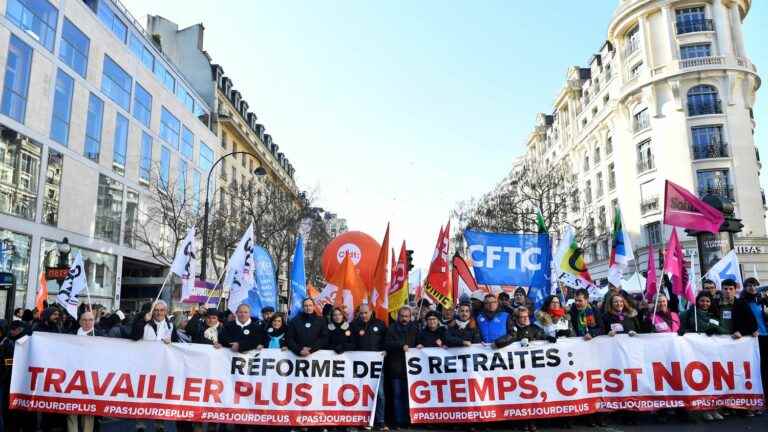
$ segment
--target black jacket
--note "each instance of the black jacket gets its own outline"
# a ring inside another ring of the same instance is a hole
[[[494,344],[497,348],[502,348],[516,341],[520,341],[527,338],[529,341],[540,340],[547,340],[547,334],[538,326],[530,323],[528,326],[524,327],[517,326],[514,321],[510,318],[508,325],[507,335],[500,338],[495,341]]]
[[[354,350],[355,348],[351,327],[348,322],[343,322],[340,326],[333,323],[328,324],[328,341],[325,348],[332,350],[339,354],[349,351]]]
[[[385,346],[387,353],[386,359],[387,363],[387,370],[392,378],[406,379],[405,358],[405,353],[402,346],[416,347],[416,340],[418,332],[417,326],[413,322],[409,322],[407,325],[403,325],[398,322],[395,322],[390,325],[385,338]]]
[[[302,312],[297,316],[290,320],[287,327],[286,337],[286,346],[297,355],[299,355],[303,347],[309,347],[312,353],[327,346],[328,334],[327,324],[324,319],[316,315]]]
[[[425,327],[418,334],[416,338],[416,346],[420,345],[424,347],[442,347],[446,346],[446,328],[443,326],[439,326],[436,330],[432,331]],[[439,339],[441,341],[441,345],[436,344]]]
[[[244,327],[239,326],[236,321],[227,322],[224,326],[221,337],[221,344],[226,347],[230,347],[234,343],[238,343],[238,352],[245,352],[255,349],[260,345],[265,346],[265,337],[262,326],[255,320],[251,319],[250,323]]]
[[[52,307],[48,307],[42,313],[40,321],[33,327],[33,331],[36,332],[62,333],[61,323],[54,323],[48,320],[52,314],[58,310]],[[59,316],[61,321],[63,316],[60,312]]]
[[[286,347],[286,334],[287,328],[284,324],[280,329],[276,329],[270,326],[266,326],[265,335],[265,339],[264,348],[270,348],[270,344],[273,339],[277,340],[279,344],[279,348],[283,348]]]
[[[458,326],[456,320],[453,321],[453,325],[446,328],[446,339],[444,342],[450,347],[458,347],[463,346],[465,341],[467,341],[473,344],[482,342],[481,341],[479,330],[474,319],[470,318],[470,322],[463,329]]]
[[[602,318],[603,324],[603,331],[605,335],[612,331],[611,324],[622,324],[623,330],[616,333],[625,334],[631,331],[639,333],[641,329],[637,314],[632,315],[627,313],[623,314],[623,320],[617,315],[609,313],[605,313]]]
[[[379,319],[373,317],[366,323],[359,319],[355,319],[351,324],[351,330],[355,348],[354,349],[358,351],[383,351],[386,332],[386,325]]]

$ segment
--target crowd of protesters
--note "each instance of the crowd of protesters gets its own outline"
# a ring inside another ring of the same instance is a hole
[[[577,337],[587,341],[599,336],[635,335],[645,333],[700,333],[708,335],[730,335],[734,338],[768,336],[768,298],[755,278],[747,278],[742,289],[732,280],[723,281],[719,291],[712,281],[705,280],[694,304],[682,311],[681,301],[664,285],[652,303],[612,285],[602,299],[591,299],[588,290],[568,290],[562,285],[558,295],[548,296],[536,311],[523,288],[516,289],[512,295],[475,293],[471,298],[465,298],[453,309],[435,307],[424,300],[416,307],[403,306],[388,326],[374,315],[367,304],[360,305],[353,321],[349,322],[344,310],[326,305],[319,314],[313,299],[304,299],[301,313],[289,318],[267,306],[255,317],[248,305],[240,305],[234,313],[203,308],[171,318],[166,302],[158,301],[129,316],[120,311],[109,313],[95,305],[91,311],[81,304],[78,322],[57,306],[48,307],[38,314],[28,310],[16,310],[12,323],[0,323],[0,368],[0,402],[3,408],[0,429],[8,431],[61,430],[90,432],[99,426],[94,417],[14,412],[9,416],[8,399],[14,344],[17,339],[34,332],[65,333],[87,336],[100,336],[169,343],[180,342],[212,345],[212,349],[228,349],[239,353],[262,349],[288,350],[303,358],[322,348],[340,353],[347,351],[386,351],[385,379],[379,387],[374,419],[374,429],[388,430],[387,424],[397,428],[409,425],[405,353],[412,348],[461,347],[481,343],[496,350],[517,342],[524,347],[533,341],[556,342],[558,338]],[[590,415],[578,420],[589,426],[603,426],[608,421],[634,423],[636,417],[629,412],[613,415]],[[221,425],[199,425],[178,421],[176,430],[230,430]],[[728,409],[695,414],[703,421],[721,420],[732,413]],[[535,431],[538,423],[529,421],[516,425],[524,430]],[[662,420],[673,414],[687,416],[684,412],[660,412],[658,418]],[[570,427],[573,419],[559,420],[557,425]],[[741,415],[753,416],[757,412],[745,411]]]

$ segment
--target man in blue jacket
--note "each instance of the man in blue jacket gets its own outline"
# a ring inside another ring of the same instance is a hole
[[[479,329],[482,342],[491,344],[507,334],[507,322],[509,318],[509,313],[499,310],[499,305],[497,297],[491,293],[485,296],[483,303],[483,310],[478,316],[476,320]]]

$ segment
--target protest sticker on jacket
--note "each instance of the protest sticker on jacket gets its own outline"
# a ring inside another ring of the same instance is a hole
[[[315,426],[328,425],[367,426],[371,424],[383,365],[383,352],[350,352],[338,355],[331,351],[320,351],[302,359],[287,351],[267,349],[237,355],[228,349],[216,349],[209,345],[142,342],[108,338],[36,333],[15,348],[10,397],[10,409],[142,419],[155,419],[282,426]]]
[[[524,348],[518,342],[498,351],[480,344],[465,348],[409,350],[406,354],[411,419],[413,423],[484,422],[582,415],[617,410],[650,411],[665,408],[684,408],[694,410],[712,410],[720,407],[757,409],[763,406],[759,351],[756,338],[710,337],[692,334],[682,337],[672,334],[630,336],[622,335],[614,337],[602,336],[586,342],[578,338],[559,339],[557,343],[535,342]]]

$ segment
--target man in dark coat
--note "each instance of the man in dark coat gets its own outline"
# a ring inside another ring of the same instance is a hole
[[[196,333],[192,334],[191,333],[192,343],[205,344],[212,345],[217,348],[220,348],[223,341],[223,326],[219,321],[218,311],[214,308],[209,308],[204,315],[205,319],[202,328],[198,329]]]
[[[12,321],[9,326],[8,332],[0,342],[0,401],[2,401],[1,412],[1,417],[4,422],[4,431],[13,432],[21,431],[28,432],[33,432],[35,429],[35,417],[36,413],[16,410],[11,413],[9,407],[9,399],[11,376],[15,344],[17,340],[23,337],[27,334],[27,329],[25,325],[22,321]]]
[[[385,340],[385,345],[387,352],[387,370],[389,379],[392,384],[392,397],[394,418],[396,427],[407,426],[409,417],[408,410],[408,395],[405,359],[405,352],[414,347],[418,331],[416,324],[412,320],[412,312],[409,306],[404,306],[398,310],[397,321],[390,325]]]
[[[328,330],[325,319],[314,314],[315,303],[313,299],[307,298],[302,301],[302,312],[290,320],[286,334],[286,345],[296,356],[307,357],[312,353],[323,348],[327,344]]]
[[[447,345],[452,347],[467,346],[481,342],[480,334],[476,322],[472,317],[472,307],[470,303],[460,303],[458,310],[458,315],[448,327],[446,331],[446,341]]]
[[[240,304],[236,310],[236,320],[225,323],[222,333],[222,338],[221,345],[230,348],[232,351],[242,353],[255,349],[259,349],[263,348],[266,338],[263,327],[251,317],[251,307],[247,304]]]
[[[58,308],[54,307],[47,307],[43,312],[41,316],[40,322],[34,327],[34,332],[40,332],[61,333],[61,313]]]
[[[427,348],[444,347],[446,344],[446,328],[440,324],[440,314],[434,311],[430,311],[425,318],[425,326],[418,334],[416,340],[417,348]]]

